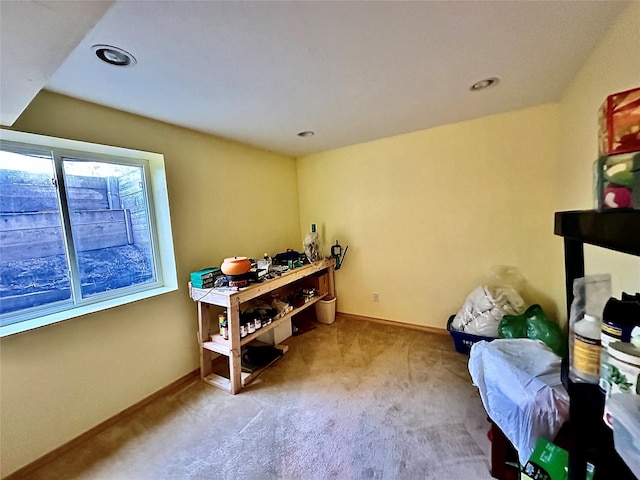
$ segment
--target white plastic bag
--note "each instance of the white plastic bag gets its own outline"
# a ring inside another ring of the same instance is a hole
[[[303,242],[303,246],[305,254],[308,259],[311,263],[319,261],[323,258],[321,248],[319,237],[316,231],[316,225],[312,223],[311,228],[311,232],[306,234]]]
[[[561,381],[561,358],[554,353],[541,341],[528,339],[500,339],[490,342],[482,341],[473,345],[470,352],[469,369],[474,384],[478,387],[483,404],[488,415],[515,447],[522,465],[526,463],[534,449],[538,438],[543,437],[552,442],[563,424],[569,417],[569,397]]]
[[[510,287],[479,286],[469,294],[462,307],[455,317],[452,323],[453,329],[467,333],[488,337],[498,338],[498,325],[504,315],[518,315],[525,311],[525,302],[517,291]]]
[[[452,322],[452,329],[475,335],[498,338],[498,325],[504,315],[517,315],[523,313],[525,309],[525,303],[519,292],[525,284],[525,279],[516,267],[500,265],[493,267],[485,274],[481,284],[469,294],[464,303]]]

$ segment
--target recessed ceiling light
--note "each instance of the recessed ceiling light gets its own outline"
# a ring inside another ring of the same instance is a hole
[[[470,88],[471,91],[478,91],[486,89],[495,86],[499,83],[500,79],[496,77],[492,77],[490,78],[484,79],[473,84]]]
[[[92,50],[99,59],[111,65],[124,67],[136,65],[137,61],[133,55],[120,48],[108,45],[93,45]]]
[[[305,138],[314,136],[315,134],[315,132],[311,131],[302,131],[296,134],[300,137],[301,137]]]

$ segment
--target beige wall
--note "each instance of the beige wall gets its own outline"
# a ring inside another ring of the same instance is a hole
[[[610,94],[640,86],[640,1],[634,1],[620,17],[616,24],[606,35],[567,90],[560,103],[560,157],[558,161],[558,174],[554,208],[561,210],[590,209],[594,207],[592,191],[592,163],[597,159],[597,112],[604,99]],[[613,295],[617,295],[624,290],[631,292],[640,291],[640,258],[609,251],[597,247],[585,246],[585,265],[587,274],[612,272]],[[558,249],[562,250],[562,242],[558,240]]]
[[[1,339],[1,415],[2,477],[32,461],[151,394],[198,367],[196,305],[189,299],[186,287],[190,271],[221,263],[224,257],[236,255],[256,256],[298,246],[300,239],[295,160],[172,126],[49,93],[40,93],[14,126],[18,130],[162,153],[165,159],[180,291]],[[266,189],[265,185],[280,185],[278,189]]]
[[[527,303],[540,303],[548,314],[563,324],[566,320],[562,239],[553,235],[554,211],[592,209],[592,163],[596,158],[597,111],[606,95],[640,85],[640,31],[640,2],[632,2],[595,51],[557,104],[478,119],[303,157],[297,161],[302,231],[307,231],[311,222],[319,223],[326,251],[336,239],[351,246],[344,267],[337,274],[339,311],[430,326],[441,327],[493,265],[506,264],[518,267],[528,282],[524,294]],[[613,293],[640,291],[640,259],[586,245],[586,273],[612,272]],[[373,292],[381,294],[379,304],[372,301]]]
[[[558,152],[557,135],[557,107],[553,104],[440,127],[312,155],[298,160],[298,178],[302,231],[308,230],[310,222],[318,223],[326,250],[336,239],[350,246],[343,268],[337,272],[338,311],[422,325],[444,328],[448,316],[456,312],[468,294],[494,265],[516,265],[527,280],[525,295],[529,303],[541,303],[549,315],[556,316],[556,299],[548,297],[549,284],[562,283],[560,258],[551,259],[553,247],[553,189]],[[373,292],[380,294],[379,304],[372,301]]]

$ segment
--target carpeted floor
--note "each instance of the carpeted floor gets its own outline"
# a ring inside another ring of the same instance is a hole
[[[152,403],[31,475],[30,479],[155,479],[341,479],[488,479],[490,443],[485,436],[489,426],[476,389],[471,384],[466,365],[467,357],[455,352],[450,337],[340,317],[332,326],[323,325],[300,336],[287,339],[290,352],[238,395],[233,396],[197,381],[174,393]]]

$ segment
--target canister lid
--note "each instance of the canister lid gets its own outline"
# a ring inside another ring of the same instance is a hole
[[[624,342],[611,342],[608,347],[608,353],[617,359],[630,364],[636,365],[640,367],[640,349],[636,348],[633,344]]]

